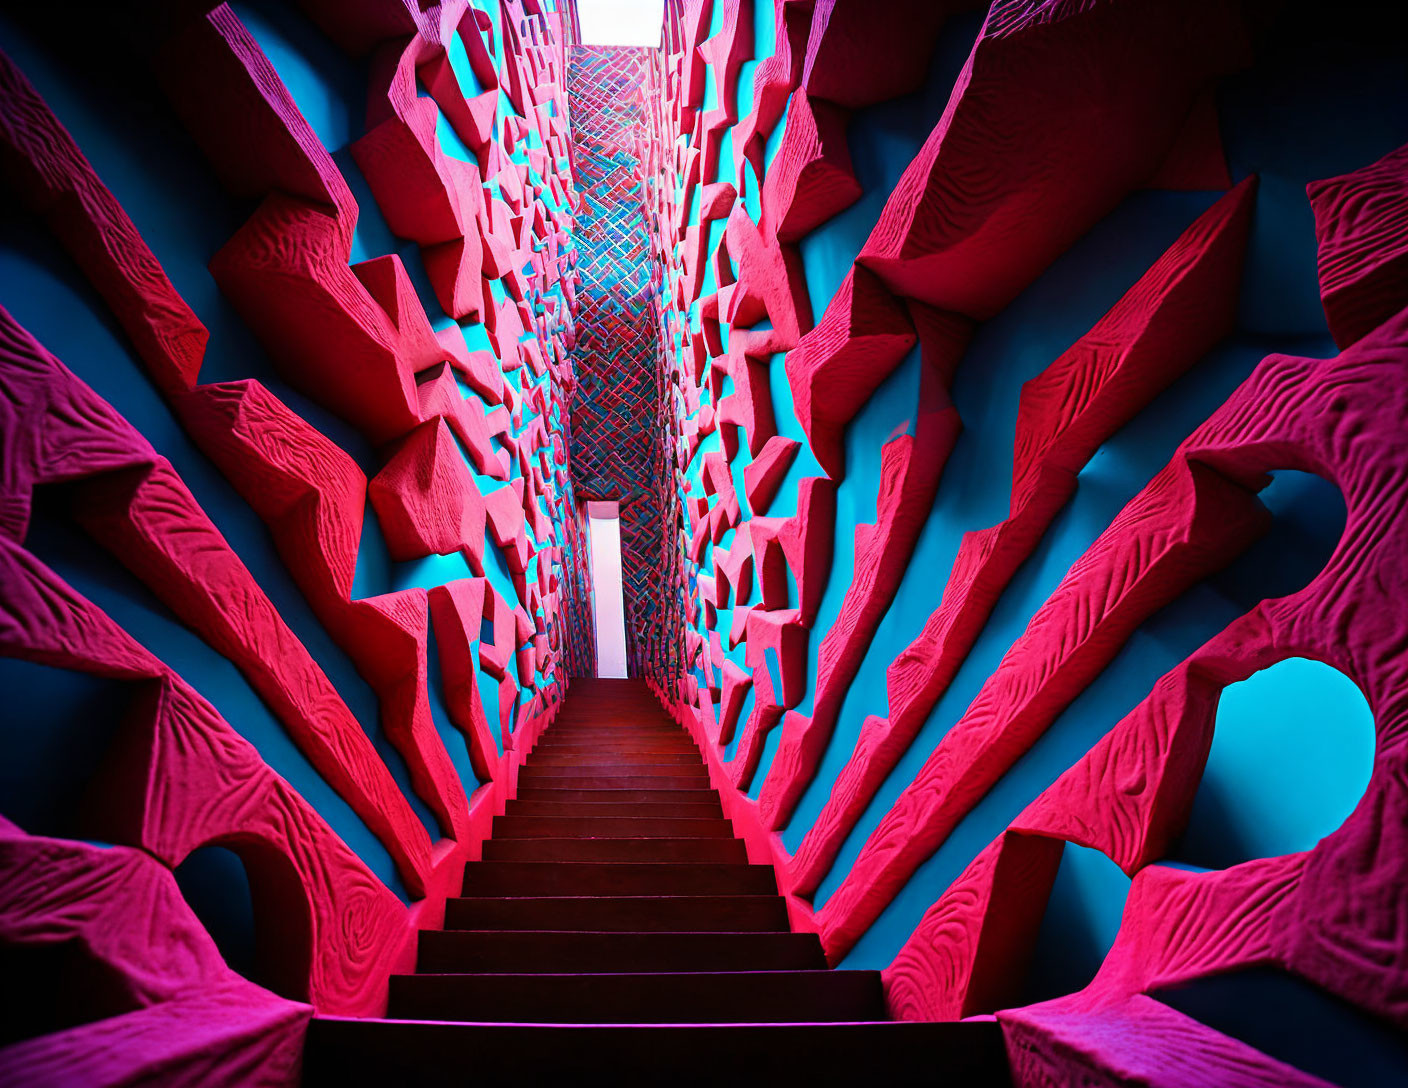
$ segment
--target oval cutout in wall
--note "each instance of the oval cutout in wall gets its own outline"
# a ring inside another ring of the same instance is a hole
[[[1185,834],[1173,853],[1174,859],[1208,869],[1219,869],[1260,857],[1271,857],[1308,850],[1344,823],[1367,788],[1374,758],[1375,736],[1372,712],[1360,689],[1338,669],[1311,659],[1289,658],[1225,688],[1220,698],[1211,749]]]

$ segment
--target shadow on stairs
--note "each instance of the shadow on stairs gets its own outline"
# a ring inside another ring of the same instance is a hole
[[[556,722],[542,735],[520,772],[518,792],[484,844],[483,859],[466,866],[462,897],[448,902],[444,930],[421,932],[416,974],[392,977],[387,1020],[315,1018],[305,1052],[304,1085],[441,1085],[497,1077],[522,1082],[689,1084],[882,1082],[1002,1086],[1010,1083],[1000,1031],[994,1022],[912,1023],[887,1021],[879,971],[828,970],[816,935],[791,933],[771,867],[748,864],[695,745],[638,681],[577,680]]]

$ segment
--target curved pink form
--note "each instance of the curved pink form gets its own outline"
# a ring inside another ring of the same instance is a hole
[[[1127,1038],[1155,1040],[1167,1063],[1150,1084],[1195,1084],[1204,1069],[1246,1069],[1246,1084],[1321,1083],[1279,1076],[1284,1068],[1140,995],[1215,973],[1271,963],[1400,1026],[1408,1026],[1408,956],[1400,890],[1408,872],[1408,800],[1403,783],[1408,675],[1401,653],[1408,532],[1397,512],[1408,497],[1408,439],[1392,421],[1408,410],[1408,322],[1406,310],[1333,360],[1270,356],[1216,414],[1181,445],[1175,463],[1202,465],[1244,488],[1257,487],[1271,469],[1290,468],[1317,473],[1340,487],[1348,509],[1345,532],[1326,566],[1303,590],[1256,605],[1160,680],[1147,698],[1015,820],[1007,834],[1077,842],[1103,851],[1134,876],[1118,938],[1094,981],[1078,994],[1003,1014],[1020,1074],[1034,1078],[1071,1076],[1086,1066],[1105,1083],[1127,1075],[1139,1051]],[[1335,666],[1360,685],[1374,713],[1378,745],[1366,795],[1343,825],[1307,853],[1249,861],[1223,871],[1197,873],[1150,864],[1165,853],[1186,821],[1209,748],[1221,689],[1289,656],[1309,656]],[[983,974],[977,950],[999,934],[972,907],[997,889],[982,863],[991,847],[937,903],[886,974],[891,1002],[905,1016],[946,1017],[1000,1006],[1001,991],[974,994],[974,980]],[[1041,914],[1026,907],[1027,923],[1006,934],[1009,948],[1030,940]],[[1040,903],[1050,878],[1016,890]]]
[[[385,467],[369,482],[368,497],[377,513],[393,560],[407,560],[462,551],[472,554],[477,571],[482,575],[486,511],[483,497],[450,431],[442,420],[433,420],[419,426],[398,442]]]
[[[828,958],[841,958],[963,816],[1047,728],[1065,706],[1107,665],[1139,623],[1204,575],[1225,565],[1267,526],[1268,516],[1250,491],[1197,464],[1175,463],[1163,471],[1129,504],[1067,574],[1004,657],[963,716],[950,729],[868,839],[845,879],[818,914]]]
[[[766,514],[797,454],[800,449],[800,442],[782,436],[775,435],[766,441],[758,454],[743,469],[744,485],[750,511],[753,515],[762,516]]]
[[[456,319],[480,315],[485,305],[482,275],[484,249],[481,240],[488,222],[479,166],[446,156],[438,145],[436,100],[418,95],[418,68],[445,64],[445,44],[414,36],[409,41],[391,40],[373,54],[366,134],[351,144],[352,152],[393,232],[422,244],[424,264],[442,309]],[[453,79],[436,81],[438,96],[456,103],[449,116],[469,117],[469,109]],[[452,24],[447,32],[459,32]]]
[[[837,617],[821,641],[818,652],[812,715],[790,712],[784,721],[781,740],[758,799],[763,825],[775,830],[784,827],[814,774],[829,741],[846,694],[884,614],[895,595],[938,488],[939,477],[958,437],[960,422],[940,377],[925,369],[914,435],[898,435],[882,448],[876,524],[856,526],[853,577]]]
[[[409,885],[420,886],[429,857],[429,841],[369,740],[336,691],[166,461],[132,428],[0,310],[0,382],[8,391],[5,496],[0,502],[7,527],[17,539],[23,537],[32,487],[58,481],[84,481],[74,512],[79,521],[176,612],[242,670],[313,763],[344,796],[396,859]],[[88,228],[105,242],[103,252],[132,253],[129,263],[149,262],[149,279],[170,291],[149,304],[143,296],[116,296],[134,324],[157,325],[159,319],[137,311],[161,314],[176,294],[123,213],[37,98],[30,103],[30,122],[47,133],[41,146],[63,150],[68,169],[84,180],[90,207],[104,214]],[[100,459],[90,464],[74,453],[86,443],[102,448]]]
[[[759,59],[753,75],[753,110],[733,128],[733,147],[740,172],[745,158],[753,165],[755,176],[764,176],[764,145],[784,113],[790,96],[800,82],[813,5],[811,0],[774,0],[776,42],[773,55]],[[757,4],[768,0],[753,0]],[[699,6],[707,10],[708,3]]]
[[[1404,147],[1361,169],[1345,175],[1309,184],[1306,191],[1315,216],[1321,294],[1330,329],[1339,347],[1347,348],[1408,304],[1408,147]]]
[[[1214,0],[1158,0],[1135,4],[1050,0],[1040,4],[999,0],[991,9],[944,115],[895,188],[857,261],[880,277],[894,293],[984,321],[1000,310],[1071,244],[1130,192],[1152,178],[1180,135],[1189,112],[1212,79],[1245,64],[1247,47],[1238,7]],[[1071,72],[1100,70],[1100,80],[1072,79]]]
[[[719,289],[720,314],[732,324],[744,328],[767,319],[772,329],[761,338],[766,344],[753,345],[752,354],[761,356],[793,347],[812,326],[812,314],[799,254],[795,246],[780,244],[755,225],[741,204],[736,204],[729,215],[726,234],[729,251],[738,269],[737,282]]]
[[[384,1007],[386,975],[408,955],[407,938],[449,892],[459,863],[486,832],[492,803],[472,811],[432,720],[427,695],[427,594],[421,589],[350,601],[368,482],[350,459],[256,381],[196,385],[206,333],[63,128],[10,63],[0,57],[0,142],[9,150],[3,168],[29,206],[40,212],[111,307],[182,423],[268,525],[280,552],[322,622],[351,656],[380,698],[386,732],[405,757],[416,789],[452,840],[434,846],[347,708],[171,470],[131,428],[3,315],[10,424],[4,428],[7,487],[0,496],[5,574],[0,638],[7,652],[52,664],[136,680],[134,710],[94,810],[104,837],[139,845],[172,867],[201,845],[219,843],[239,852],[256,887],[260,924],[277,913],[286,942],[260,940],[280,958],[279,989],[307,996],[322,1011],[375,1015]],[[496,600],[494,649],[517,666],[499,690],[505,724],[537,669],[549,679],[518,714],[518,738],[529,744],[557,704],[562,634],[553,627],[559,549],[549,544],[529,577],[536,539],[549,541],[563,495],[565,448],[543,426],[566,370],[560,333],[546,334],[522,297],[495,315],[498,337],[512,344],[504,363],[555,376],[552,393],[513,394],[490,353],[470,353],[456,329],[434,334],[399,261],[391,256],[346,267],[357,209],[343,180],[253,40],[224,5],[149,27],[164,88],[232,194],[266,198],[254,218],[212,265],[292,380],[379,440],[437,433],[443,451],[454,433],[484,473],[505,479],[516,457],[522,477],[483,502],[481,532],[465,546],[478,556],[487,529],[506,556],[527,609]],[[206,639],[243,669],[321,773],[386,845],[418,903],[407,910],[197,694],[10,541],[24,537],[31,484],[63,480],[82,489],[81,519]],[[551,281],[560,270],[561,226],[526,201],[532,219],[502,223],[504,253],[532,253],[531,271],[515,273],[510,292]],[[412,472],[387,499],[438,544],[443,511],[428,508]],[[520,94],[549,95],[552,57],[523,58],[515,48],[506,59]],[[479,618],[453,611],[436,619],[442,647],[479,630]],[[470,720],[471,755],[488,778],[507,766]],[[189,1022],[219,1052],[240,1046],[192,1009]],[[384,20],[384,6],[339,10],[340,28]],[[428,35],[449,9],[411,16],[409,25]],[[281,1077],[271,1023],[263,1073]],[[493,406],[488,413],[458,393],[457,375]],[[115,1023],[93,1027],[93,1038],[127,1038]],[[547,125],[551,111],[539,104],[534,124]],[[505,190],[529,195],[518,176]]]
[[[0,53],[0,140],[6,152],[3,169],[22,202],[31,212],[42,216],[101,296],[107,301],[160,389],[170,395],[195,385],[209,333],[175,289],[129,219],[26,78],[4,53]]]
[[[1075,489],[1077,474],[1098,447],[1232,329],[1255,183],[1249,178],[1197,219],[1101,320],[1077,343],[1022,389],[1015,441],[1011,512],[1005,522],[964,537],[941,602],[913,643],[890,666],[887,673],[889,718],[868,717],[826,804],[793,858],[792,869],[799,888],[817,888],[844,840],[886,776],[913,739],[966,656],[1001,593]]]
[[[853,267],[836,291],[820,322],[786,355],[784,363],[793,394],[794,409],[818,462],[832,479],[839,480],[844,474],[843,430],[886,376],[895,369],[918,340],[905,307],[866,270]],[[959,343],[957,355],[967,341]]]
[[[238,1086],[250,1083],[250,1070],[258,1069],[260,1084],[296,1086],[309,1006],[276,996],[233,973],[185,902],[166,866],[140,851],[30,836],[0,817],[0,941],[43,962],[46,953],[79,958],[86,968],[77,978],[95,985],[86,999],[109,1014],[102,1019],[59,1026],[53,1032],[5,1047],[0,1086],[139,1083]],[[7,986],[22,987],[28,980],[23,975],[7,977]],[[133,917],[145,920],[141,927],[128,924]]]
[[[434,335],[398,259],[390,256],[346,268],[356,208],[329,155],[322,149],[255,43],[224,7],[187,27],[165,55],[180,76],[221,93],[198,93],[185,110],[217,167],[258,156],[264,142],[291,143],[297,152],[272,160],[277,172],[256,179],[273,191],[253,218],[217,256],[211,268],[277,359],[285,359],[288,377],[316,399],[358,423],[374,439],[398,438],[426,419],[445,415],[444,398],[421,397],[420,375],[448,362],[491,402],[509,394],[507,385],[451,336]],[[462,842],[471,835],[466,799],[432,723],[425,691],[426,598],[419,591],[348,603],[342,593],[303,583],[325,623],[378,691],[388,733],[403,751],[415,781],[445,833]],[[523,506],[536,505],[540,484],[525,470],[525,481],[506,494],[519,507],[516,515],[491,495],[484,512],[513,569],[525,570],[531,551],[524,532]],[[532,325],[525,305],[507,303],[497,319],[498,338],[512,342]],[[311,174],[334,196],[333,208],[281,195],[298,189]],[[449,421],[487,461],[486,439],[464,407]],[[204,125],[203,120],[224,121],[229,98],[240,102],[253,123]],[[241,493],[259,510],[265,505],[251,480]],[[409,496],[382,506],[409,510],[418,500]],[[308,230],[274,228],[284,214]],[[205,63],[198,72],[180,67],[193,53]],[[455,24],[454,12],[442,8],[436,26]],[[517,693],[512,684],[502,690],[507,714]],[[418,14],[422,34],[439,34]],[[320,322],[307,322],[308,305],[320,313]],[[521,426],[522,404],[511,406]],[[404,535],[417,536],[406,518]],[[320,379],[322,365],[337,371]],[[226,181],[243,181],[237,168]],[[477,557],[483,539],[469,545]],[[506,444],[524,449],[522,437]],[[364,13],[343,13],[355,21]]]
[[[299,710],[290,726],[316,766],[336,785],[348,783],[348,799],[397,858],[409,889],[420,894],[426,887],[430,843],[361,729],[326,680],[168,467],[160,466],[142,438],[119,420],[118,427],[135,442],[132,465],[154,464],[146,480],[134,480],[122,511],[93,510],[91,524],[117,543],[119,556],[181,615],[240,666],[254,685],[286,717]],[[102,241],[88,260],[105,286],[129,266],[147,269],[141,282],[154,283],[152,296],[111,291],[109,304],[123,307],[132,326],[171,324],[184,330],[192,319],[126,216],[57,121],[18,73],[10,70],[16,93],[11,103],[42,137],[14,143],[16,169],[29,165],[53,187],[75,187],[89,195],[82,207],[92,235]],[[423,709],[388,724],[388,733],[402,744],[413,776],[444,828],[466,832],[464,794],[430,722],[428,702],[422,697]],[[169,550],[163,535],[145,522],[144,508],[168,518],[173,504],[188,506],[182,521],[219,541],[185,555]],[[383,261],[363,264],[367,281],[404,312],[408,303],[420,308],[400,266]],[[267,63],[240,27],[221,23],[222,9],[196,24],[207,34],[224,29],[216,40],[243,48],[256,73]],[[387,676],[383,646],[389,631],[373,617],[370,631],[346,636],[377,660],[365,669]],[[8,334],[17,351],[46,368],[63,368],[15,327]],[[190,391],[167,390],[178,411],[207,400],[202,386]],[[250,499],[257,510],[282,505],[282,497],[276,492]],[[416,674],[415,657],[404,668],[390,670],[390,686]],[[337,179],[328,191],[346,194],[329,158],[328,173],[312,174],[321,180]],[[353,541],[352,565],[361,514],[354,508],[345,512],[358,526],[341,534]],[[301,184],[310,180],[276,157],[272,167],[292,171]],[[379,690],[382,700],[406,704],[405,695]],[[197,406],[189,417],[192,424],[211,417]],[[212,439],[229,455],[234,449],[221,434]],[[158,376],[170,364],[144,359]],[[327,736],[343,737],[336,748],[327,749]],[[180,571],[193,560],[208,570]],[[180,337],[148,340],[156,348]],[[419,641],[424,642],[425,617],[421,613]],[[26,154],[46,156],[36,161],[19,157]],[[303,435],[313,430],[298,420]],[[266,658],[270,643],[280,648]],[[337,755],[348,744],[346,761]]]
[[[916,91],[924,81],[938,32],[952,13],[974,6],[966,0],[895,0],[882,4],[855,3],[851,0],[817,0],[813,8],[801,86],[810,97],[826,100],[848,109],[857,109]]]
[[[805,91],[799,90],[790,99],[783,136],[762,188],[762,201],[779,243],[794,242],[859,199],[862,190],[853,173],[846,138],[847,112],[829,103],[810,99]]]
[[[400,953],[404,908],[320,818],[199,695],[16,543],[0,537],[0,651],[40,663],[142,682],[125,730],[115,744],[111,767],[91,808],[110,839],[145,849],[173,868],[200,846],[219,842],[253,858],[251,877],[278,890],[290,981],[318,1008],[372,1015],[385,1006],[385,978]]]

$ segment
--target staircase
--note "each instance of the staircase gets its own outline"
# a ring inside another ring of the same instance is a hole
[[[791,931],[771,867],[748,864],[744,843],[733,835],[698,749],[638,681],[577,680],[557,721],[545,732],[520,771],[517,796],[496,819],[481,860],[466,866],[462,897],[448,901],[444,930],[421,932],[416,974],[392,977],[387,1020],[316,1019],[309,1029],[304,1084],[436,1085],[494,1075],[515,1079],[704,1084],[743,1078],[806,1083],[864,1079],[959,1085],[1008,1084],[1001,1036],[995,1023],[924,1024],[887,1022],[880,972],[827,969],[818,937]]]

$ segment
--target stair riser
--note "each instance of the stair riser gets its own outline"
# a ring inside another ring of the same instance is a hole
[[[747,859],[745,843],[735,839],[599,839],[489,839],[483,845],[484,861],[596,862],[703,862],[744,864]]]
[[[619,737],[631,739],[648,738],[689,739],[689,734],[675,726],[616,724],[565,723],[560,720],[542,734],[545,738],[558,739],[569,737]]]
[[[545,775],[526,769],[520,773],[520,788],[519,796],[523,796],[523,789],[546,790],[630,790],[634,789],[669,790],[676,793],[690,791],[713,794],[706,776],[623,775],[617,776],[593,775]]]
[[[462,889],[466,896],[765,896],[777,893],[775,875],[769,866],[735,865],[632,863],[608,864],[597,863],[565,864],[537,862],[482,862],[467,864]],[[566,928],[579,929],[588,927],[573,925]]]
[[[788,924],[785,901],[779,896],[685,896],[672,897],[588,898],[566,899],[480,898],[447,900],[446,929],[556,930],[618,932],[787,932]]]
[[[678,731],[664,732],[657,731],[630,733],[622,731],[580,731],[560,732],[551,729],[540,736],[538,743],[545,745],[589,745],[608,744],[695,748],[692,739]]]
[[[721,818],[713,819],[609,818],[568,819],[547,817],[504,816],[493,819],[493,839],[538,838],[565,838],[636,837],[733,838],[733,830],[730,822]]]
[[[611,744],[536,745],[532,750],[528,758],[534,760],[549,758],[553,760],[603,757],[610,760],[629,759],[647,759],[674,762],[680,759],[702,761],[701,753],[696,748],[679,746],[649,746],[649,747]]]
[[[564,753],[536,750],[528,757],[527,765],[531,767],[584,766],[635,766],[704,767],[702,759],[697,753],[691,754],[616,752],[585,750],[579,753]]]
[[[464,1082],[470,1061],[476,1083],[514,1083],[523,1079],[525,1060],[531,1058],[533,1078],[540,1084],[581,1084],[584,1070],[609,1070],[614,1084],[660,1084],[678,1088],[713,1088],[732,1079],[724,1070],[743,1070],[757,1083],[815,1085],[911,1084],[923,1079],[961,1088],[1011,1088],[1003,1035],[996,1020],[941,1023],[764,1024],[760,1025],[555,1027],[528,1025],[485,1025],[315,1018],[309,1028],[303,1082],[306,1088],[349,1088],[359,1085],[435,1088]]]
[[[677,789],[567,787],[558,782],[551,787],[520,785],[516,795],[518,799],[528,801],[548,801],[556,803],[627,803],[676,804],[719,803],[717,791],[710,789],[696,789],[683,793]]]
[[[506,807],[508,815],[575,819],[582,818],[701,819],[720,818],[723,812],[719,803],[677,804],[649,802],[605,803],[508,800]]]
[[[539,739],[544,743],[587,742],[655,743],[686,744],[693,743],[693,737],[678,728],[663,729],[654,727],[644,728],[609,727],[605,728],[581,727],[555,727],[542,732]]]
[[[391,977],[388,1013],[389,1018],[560,1023],[703,1023],[775,1021],[803,1022],[876,1020],[885,1015],[879,971],[816,971],[715,974],[693,974],[684,978],[663,974],[575,975],[415,975]]]
[[[421,933],[417,970],[422,973],[512,972],[518,973],[716,972],[730,970],[812,970],[826,967],[820,943],[814,934],[766,933],[562,933],[549,931],[505,932],[428,931]]]
[[[622,776],[694,779],[704,783],[708,781],[708,770],[702,763],[697,766],[674,764],[661,764],[615,763],[605,760],[599,760],[593,763],[576,764],[567,766],[543,765],[530,762],[520,771],[520,781],[567,777],[618,777]]]

